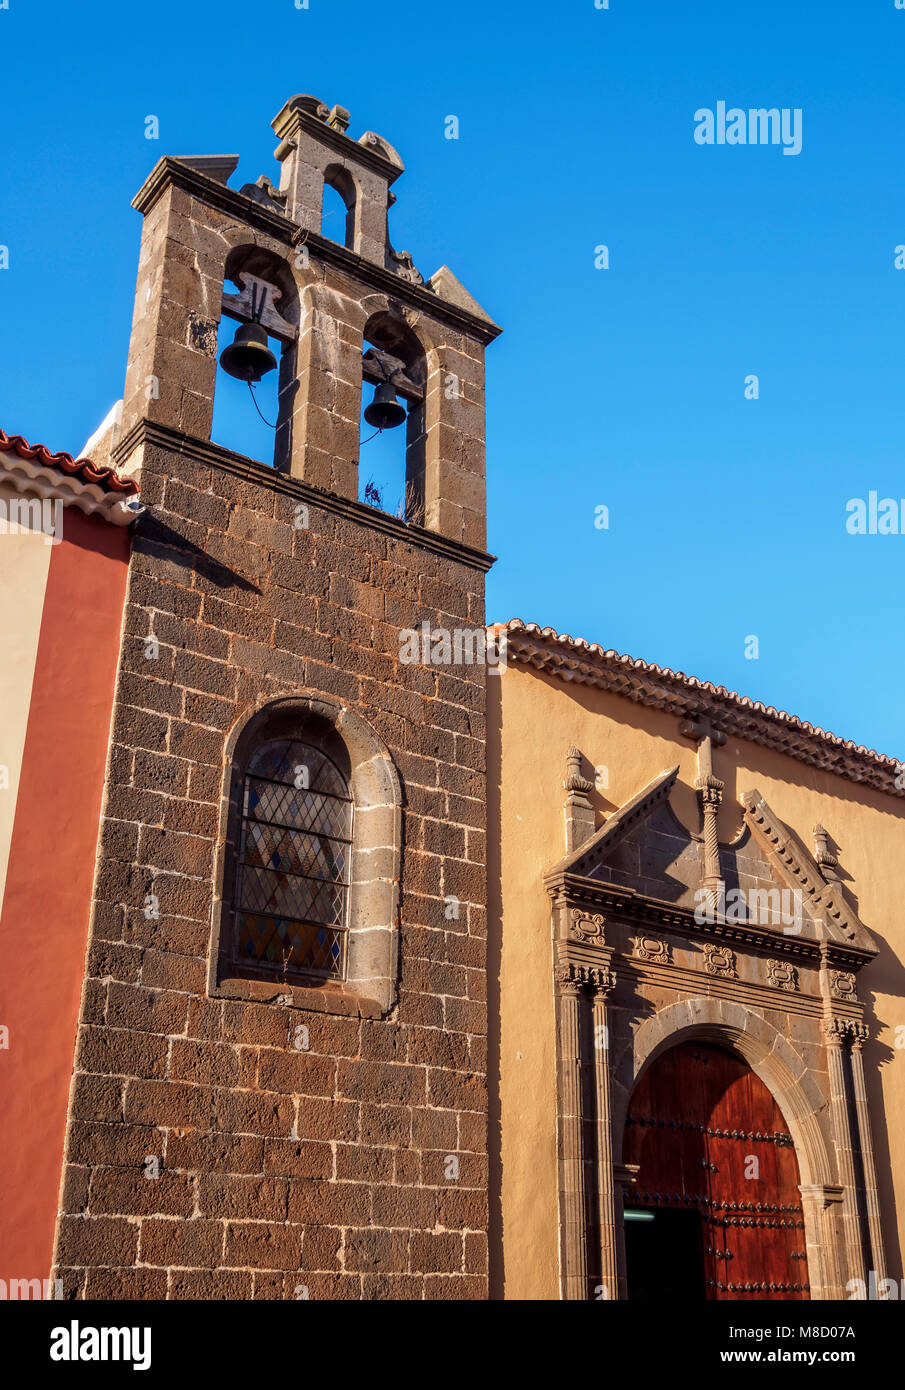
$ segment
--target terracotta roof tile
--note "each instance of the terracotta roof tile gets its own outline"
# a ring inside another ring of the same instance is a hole
[[[122,494],[136,494],[139,489],[134,480],[119,477],[111,467],[97,467],[91,460],[85,459],[74,460],[70,454],[63,452],[53,453],[41,444],[31,445],[20,435],[8,436],[0,429],[0,452],[14,453],[23,459],[59,469],[68,476],[76,476],[87,484],[98,486],[106,492]]]
[[[706,681],[626,655],[548,627],[515,619],[494,626],[506,630],[508,641],[508,659],[528,664],[570,681],[611,690],[636,701],[682,715],[706,712],[726,732],[779,750],[812,765],[873,786],[895,796],[905,796],[905,789],[899,785],[905,764],[811,724],[795,716]]]

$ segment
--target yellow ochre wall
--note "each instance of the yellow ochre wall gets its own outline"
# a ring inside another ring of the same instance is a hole
[[[661,772],[677,764],[681,771],[670,803],[684,825],[698,833],[699,815],[692,785],[697,773],[695,745],[680,735],[678,718],[592,687],[569,684],[512,663],[502,675],[488,677],[488,814],[490,1086],[491,1090],[491,1296],[518,1299],[559,1299],[552,955],[549,904],[542,877],[564,854],[565,750],[574,743],[594,766],[608,769],[608,789],[591,793],[599,823]],[[879,956],[858,974],[858,991],[872,1032],[865,1056],[889,1276],[902,1278],[902,1242],[905,1231],[905,1050],[895,1048],[896,1026],[905,1024],[905,801],[821,771],[782,754],[732,737],[714,752],[714,772],[726,783],[719,830],[722,844],[734,837],[741,827],[740,794],[758,788],[776,814],[812,848],[811,828],[820,821],[840,848],[839,857],[862,920],[879,947]]]

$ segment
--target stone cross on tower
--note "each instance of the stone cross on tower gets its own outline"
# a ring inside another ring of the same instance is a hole
[[[719,859],[717,819],[725,783],[715,776],[713,769],[713,748],[725,745],[727,736],[713,727],[708,718],[699,717],[681,724],[680,732],[697,743],[698,775],[694,783],[702,813],[704,846],[703,886],[712,896],[714,909],[721,896],[722,882]]]

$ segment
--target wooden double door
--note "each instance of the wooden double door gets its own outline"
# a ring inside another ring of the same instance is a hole
[[[804,1300],[810,1296],[797,1157],[782,1114],[768,1089],[742,1060],[710,1044],[683,1043],[662,1054],[643,1075],[632,1097],[624,1139],[624,1163],[638,1166],[636,1183],[626,1194],[625,1227],[628,1297],[634,1299]]]

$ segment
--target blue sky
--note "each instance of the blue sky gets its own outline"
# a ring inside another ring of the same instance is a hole
[[[488,617],[521,616],[740,690],[889,754],[905,754],[900,711],[905,662],[900,615],[905,535],[848,535],[845,502],[871,492],[903,499],[905,272],[894,269],[895,246],[905,243],[904,12],[891,0],[861,5],[729,4],[570,0],[554,3],[401,2],[383,9],[359,0],[266,0],[254,6],[232,0],[159,0],[150,7],[13,0],[0,13],[3,186],[0,192],[0,243],[9,247],[9,269],[0,272],[0,426],[75,452],[122,391],[141,225],[129,203],[160,154],[240,152],[234,186],[277,171],[270,121],[288,96],[302,90],[351,109],[353,136],[372,128],[392,142],[406,163],[390,225],[395,247],[409,249],[425,277],[445,262],[506,331],[488,351],[489,546],[500,558],[488,581]],[[802,108],[802,153],[790,158],[778,146],[699,146],[693,139],[695,110],[728,106]],[[213,437],[264,457],[249,402],[222,399]],[[745,377],[759,376],[759,400],[745,400]],[[459,140],[443,138],[447,115],[459,117]],[[147,115],[159,117],[160,140],[145,140]],[[608,246],[610,269],[595,269],[597,246]],[[594,528],[599,506],[609,508],[609,530]]]

